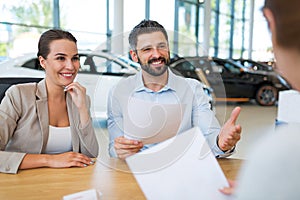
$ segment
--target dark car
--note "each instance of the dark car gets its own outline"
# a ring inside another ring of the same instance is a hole
[[[255,71],[259,70],[262,71],[273,71],[273,69],[272,65],[269,65],[262,62],[258,62],[250,59],[234,59],[232,60],[240,64],[241,64],[245,67],[251,69]]]
[[[231,60],[223,59],[212,57],[185,57],[176,59],[171,62],[170,67],[180,71],[184,76],[198,79],[198,74],[204,73],[218,100],[226,99],[228,101],[244,101],[252,99],[255,99],[259,105],[268,106],[274,105],[276,103],[278,96],[278,92],[284,90],[291,88],[288,84],[280,75],[273,71],[267,72],[269,71],[250,70],[239,64]]]

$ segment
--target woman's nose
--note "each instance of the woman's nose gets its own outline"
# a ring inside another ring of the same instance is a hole
[[[66,63],[66,65],[65,65],[67,69],[72,70],[74,69],[74,62],[73,64],[72,60],[67,60]]]

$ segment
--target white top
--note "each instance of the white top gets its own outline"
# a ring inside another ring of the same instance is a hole
[[[65,152],[72,151],[72,143],[71,132],[70,127],[56,127],[49,125],[49,135],[48,140],[45,151],[46,154],[56,154]]]

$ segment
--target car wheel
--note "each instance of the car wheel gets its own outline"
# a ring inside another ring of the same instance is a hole
[[[270,85],[263,85],[257,90],[256,95],[256,101],[259,105],[266,106],[271,106],[275,104],[277,100],[277,96],[278,92],[276,88]]]

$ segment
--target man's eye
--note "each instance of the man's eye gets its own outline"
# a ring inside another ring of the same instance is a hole
[[[167,49],[167,46],[165,45],[159,45],[158,48],[161,49]]]
[[[141,50],[144,52],[152,51],[151,50],[151,48],[146,48]]]
[[[57,57],[57,60],[61,60],[62,61],[66,59],[63,57]]]

